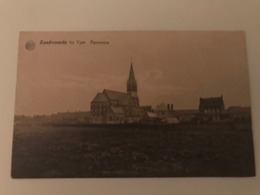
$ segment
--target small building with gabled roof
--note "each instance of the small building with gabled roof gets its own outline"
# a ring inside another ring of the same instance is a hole
[[[222,94],[220,97],[201,98],[200,97],[199,111],[202,113],[219,113],[223,112],[225,108]]]
[[[221,116],[225,109],[223,98],[222,94],[220,97],[201,98],[200,97],[199,110],[202,115],[203,113],[204,119],[205,120],[212,121],[220,120]]]

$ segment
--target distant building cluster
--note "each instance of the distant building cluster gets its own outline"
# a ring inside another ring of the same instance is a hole
[[[91,102],[90,112],[73,112],[59,113],[47,116],[43,115],[37,115],[32,117],[24,116],[16,116],[15,121],[18,122],[30,122],[54,124],[129,124],[133,123],[154,124],[160,124],[191,123],[211,122],[234,121],[251,121],[251,112],[250,107],[233,106],[226,109],[224,103],[223,96],[218,97],[200,98],[199,101],[198,109],[175,110],[173,103],[163,103],[159,104],[154,108],[151,106],[140,106],[139,102],[137,82],[136,80],[132,63],[131,62],[129,76],[126,85],[126,92],[123,92],[105,89],[101,92],[98,92]]]
[[[139,106],[139,99],[137,91],[137,81],[136,81],[132,63],[131,63],[129,75],[127,82],[127,88],[126,92],[121,92],[104,89],[101,93],[97,93],[91,103],[90,119],[90,123],[97,124],[110,124],[133,123],[165,123],[167,124],[185,122],[197,122],[214,121],[233,120],[234,118],[245,119],[250,119],[250,107],[235,107],[225,110],[223,96],[206,98],[200,98],[199,103],[199,109],[190,110],[174,110],[173,104],[169,103],[162,103],[158,105],[153,110],[152,106]]]

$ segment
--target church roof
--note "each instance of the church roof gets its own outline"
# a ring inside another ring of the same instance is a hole
[[[103,93],[109,100],[113,100],[117,101],[117,104],[123,106],[128,105],[129,100],[130,96],[128,93],[121,92],[115,91],[104,89]]]
[[[102,93],[97,93],[97,94],[93,100],[91,101],[94,102],[108,102],[108,100],[106,96]]]

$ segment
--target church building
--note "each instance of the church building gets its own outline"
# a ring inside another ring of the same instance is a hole
[[[91,103],[91,123],[98,124],[109,124],[132,123],[136,123],[144,116],[145,112],[139,104],[139,100],[137,90],[137,83],[134,72],[132,63],[131,63],[129,75],[126,85],[126,92],[122,92],[111,90],[105,89],[101,92],[97,93]]]

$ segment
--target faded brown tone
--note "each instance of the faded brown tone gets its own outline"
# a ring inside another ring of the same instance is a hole
[[[130,64],[132,60],[138,85],[138,92],[141,105],[156,105],[162,102],[173,102],[175,109],[198,108],[199,104],[199,97],[211,97],[223,95],[225,106],[236,105],[249,106],[250,102],[245,41],[244,32],[227,31],[219,32],[168,32],[24,32],[20,34],[17,80],[16,103],[16,114],[32,115],[37,114],[47,114],[70,111],[89,110],[91,101],[97,92],[106,89],[121,91],[126,91],[126,85]],[[68,41],[66,45],[55,44],[51,45],[43,45],[39,44],[41,40],[48,41]],[[25,46],[28,40],[32,40],[37,44],[33,50],[27,50]],[[81,45],[69,44],[70,40],[79,40],[87,42]],[[91,40],[109,42],[109,44],[91,44]]]

